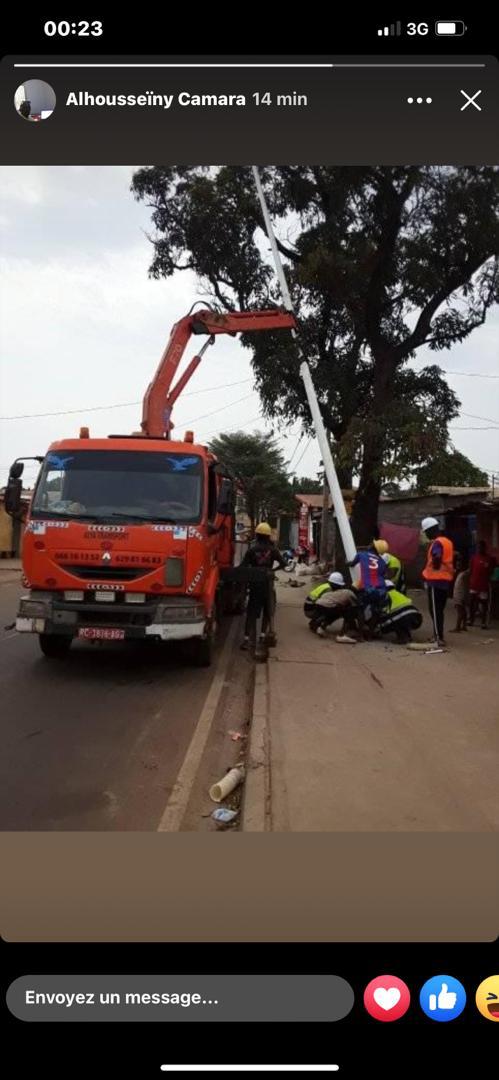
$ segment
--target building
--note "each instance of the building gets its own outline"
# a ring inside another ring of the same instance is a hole
[[[410,494],[394,497],[382,497],[379,508],[379,522],[380,534],[388,539],[390,526],[420,532],[421,520],[427,516],[435,517],[439,522],[443,531],[452,541],[456,550],[467,561],[480,541],[486,541],[489,552],[496,560],[499,567],[499,498],[495,498],[488,488],[450,487],[432,487],[425,495]],[[406,574],[409,584],[419,584],[425,557],[425,546],[421,544],[414,559],[406,564]],[[496,572],[492,585],[491,615],[495,618],[499,617],[499,574]]]
[[[22,492],[21,511],[21,520],[19,521],[12,519],[5,509],[5,489],[0,490],[0,558],[19,558],[21,554],[22,540],[24,529],[24,525],[32,495],[32,491],[26,490]]]
[[[323,503],[323,493],[316,494],[296,493],[295,498],[298,504],[297,514],[290,527],[289,540],[289,546],[293,548],[305,546],[317,554],[321,551],[321,538]],[[328,550],[333,553],[335,544],[334,516],[330,494],[328,500]],[[342,492],[348,515],[351,514],[354,493],[351,489]]]

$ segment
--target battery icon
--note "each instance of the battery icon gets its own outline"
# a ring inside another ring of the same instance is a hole
[[[441,36],[462,36],[467,29],[463,21],[459,20],[455,21],[438,21],[435,25],[435,34]]]

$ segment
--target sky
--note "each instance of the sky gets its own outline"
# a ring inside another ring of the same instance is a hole
[[[9,465],[18,456],[43,455],[51,441],[77,436],[81,425],[88,425],[92,437],[139,429],[143,394],[156,368],[172,327],[203,294],[191,272],[178,272],[171,278],[153,282],[147,275],[152,255],[150,209],[133,199],[129,185],[135,166],[13,166],[0,168],[0,488],[6,482]],[[220,336],[206,354],[175,408],[173,418],[178,433],[192,427],[199,442],[229,430],[274,431],[293,472],[315,478],[321,457],[315,439],[302,438],[298,420],[287,429],[261,418],[259,397],[254,387],[249,353],[234,339]],[[450,425],[453,445],[489,473],[499,474],[499,314],[497,306],[467,341],[437,355],[420,349],[414,366],[419,370],[427,362],[440,364],[461,401],[462,414]],[[26,487],[36,475],[36,466],[25,466]],[[184,364],[195,352],[196,342],[185,353]],[[27,417],[31,414],[59,412],[64,415]]]

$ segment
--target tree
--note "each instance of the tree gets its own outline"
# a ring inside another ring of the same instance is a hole
[[[322,493],[323,487],[323,483],[318,479],[313,479],[306,477],[294,477],[291,484],[293,493],[317,494]]]
[[[258,520],[268,519],[275,520],[280,512],[295,507],[282,453],[272,436],[258,433],[250,434],[240,431],[235,433],[223,434],[212,440],[209,447],[221,463],[236,480],[244,501],[246,512],[250,519],[252,531]]]
[[[360,476],[352,523],[358,543],[367,542],[375,530],[379,497],[383,483],[430,460],[448,440],[448,422],[457,415],[459,403],[436,364],[416,373],[406,366],[421,346],[439,352],[468,337],[485,320],[488,309],[498,299],[499,209],[499,171],[497,167],[396,166],[384,167],[279,166],[262,169],[262,179],[300,324],[299,345],[310,364],[326,428],[332,437],[341,487],[352,487],[352,472]],[[205,295],[223,308],[259,307],[280,301],[262,233],[263,224],[250,170],[245,167],[145,167],[135,172],[131,190],[152,207],[154,255],[150,270],[154,278],[189,269],[196,273]],[[265,415],[310,425],[310,415],[299,373],[300,356],[288,333],[245,335],[242,343],[249,346]]]
[[[488,487],[488,475],[477,467],[463,454],[453,448],[441,452],[430,462],[420,468],[415,475],[415,484],[417,492],[424,492],[433,486],[480,487]]]

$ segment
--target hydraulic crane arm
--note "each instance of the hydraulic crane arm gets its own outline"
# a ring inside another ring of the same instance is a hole
[[[281,329],[296,329],[295,315],[277,308],[261,311],[218,313],[208,309],[201,310],[185,317],[175,324],[155,375],[145,394],[141,427],[145,435],[156,437],[169,437],[171,412],[174,403],[197,367],[205,350],[217,334],[228,334],[234,336],[241,332]],[[186,369],[172,389],[172,383],[184,352],[191,335],[207,335],[208,339],[198,354],[193,357]]]

